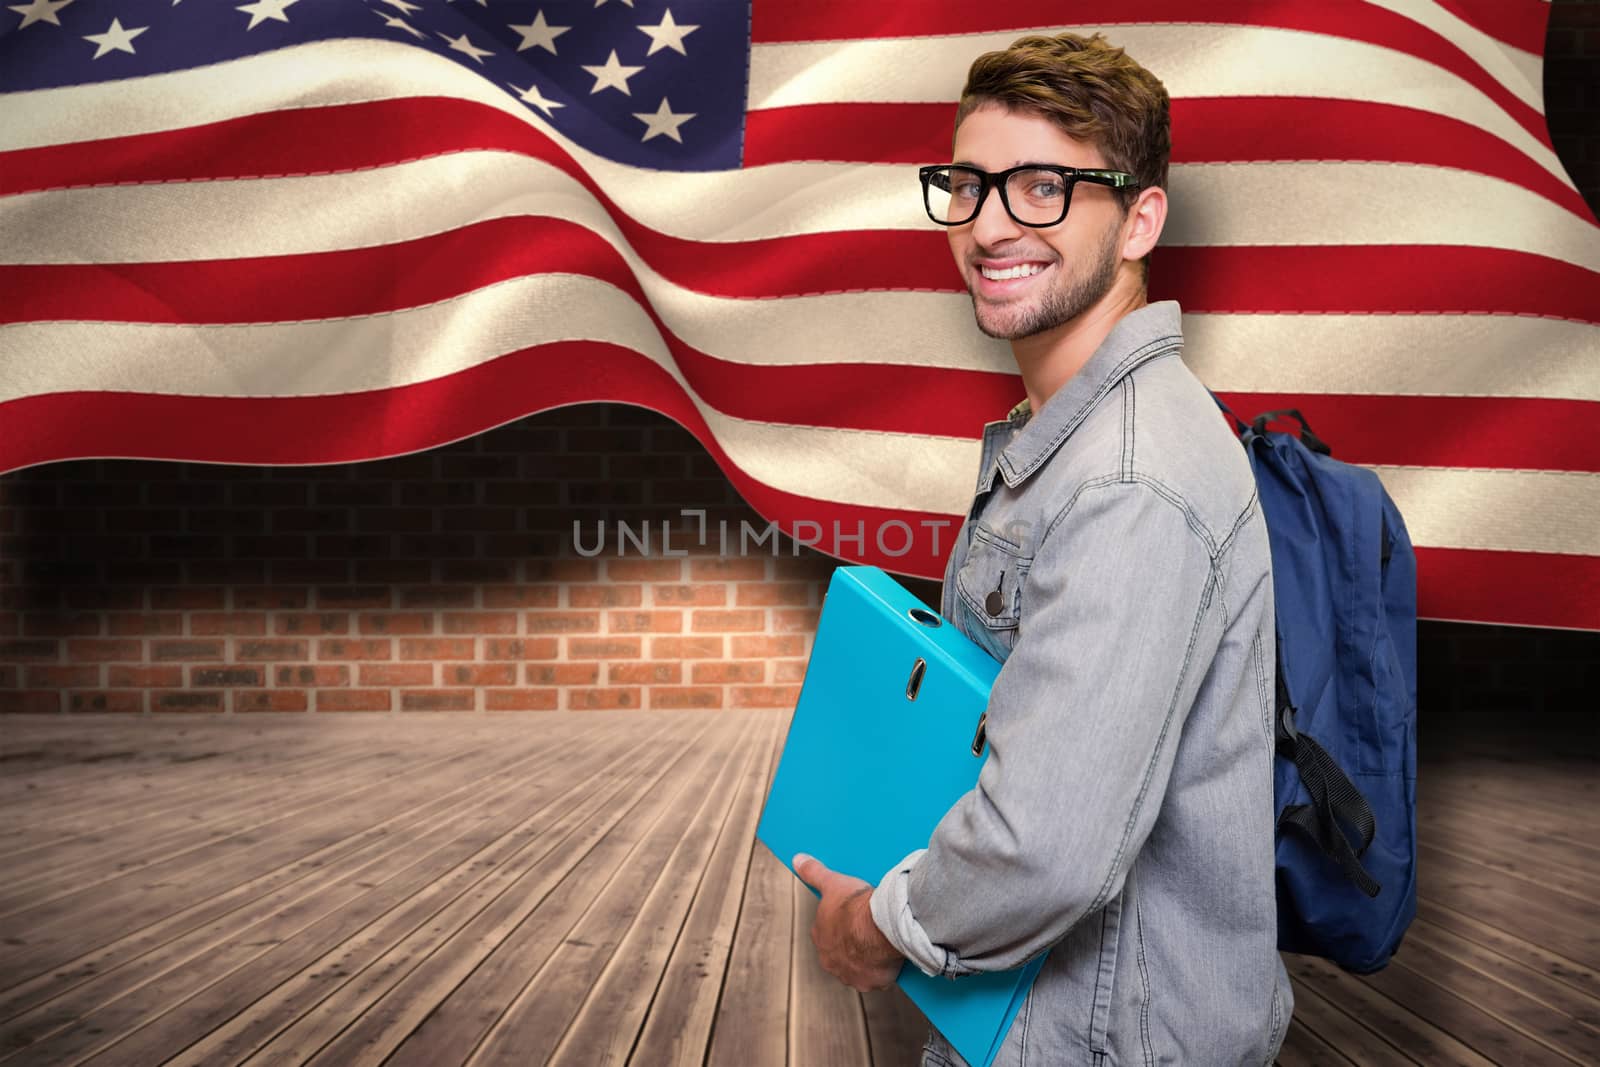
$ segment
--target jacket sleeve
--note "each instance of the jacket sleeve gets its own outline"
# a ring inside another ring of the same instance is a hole
[[[976,785],[940,820],[925,850],[914,852],[884,876],[871,896],[872,914],[887,938],[925,973],[950,976],[1018,967],[1053,944],[1119,893],[1128,868],[1143,844],[1163,803],[1184,721],[1222,636],[1214,547],[1177,498],[1158,486],[1134,480],[1083,489],[1043,537],[1023,588],[1019,633],[989,695],[987,726],[990,753]]]

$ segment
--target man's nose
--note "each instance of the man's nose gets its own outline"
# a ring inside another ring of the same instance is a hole
[[[998,243],[1021,236],[1021,228],[1006,210],[998,187],[990,188],[972,224],[974,240],[982,247],[991,247]]]

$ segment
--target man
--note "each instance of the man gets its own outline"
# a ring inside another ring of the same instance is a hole
[[[1276,950],[1272,784],[1273,602],[1267,536],[1246,457],[1207,393],[1182,362],[1179,306],[1146,301],[1146,264],[1167,216],[1168,96],[1160,81],[1102,38],[1027,36],[974,62],[958,109],[952,166],[922,169],[928,214],[945,227],[983,333],[1010,341],[1027,395],[1008,418],[985,427],[977,491],[945,574],[942,613],[1003,662],[985,712],[989,754],[977,785],[944,816],[928,843],[871,886],[800,855],[795,868],[822,896],[812,934],[824,967],[857,990],[889,985],[904,962],[945,977],[1017,967],[1047,949],[1050,953],[996,1060],[996,1064],[1267,1064],[1275,1057],[1292,1009],[1291,989]],[[960,1065],[960,1057],[934,1032],[922,1063]]]

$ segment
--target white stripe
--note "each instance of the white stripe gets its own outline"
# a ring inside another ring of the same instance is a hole
[[[1414,544],[1445,548],[1600,555],[1600,475],[1583,472],[1521,471],[1374,466],[1401,512]]]
[[[555,138],[609,191],[634,170],[579,148],[560,133],[561,121],[549,123],[485,80],[448,59],[404,44],[366,39],[317,42],[191,70],[67,88],[0,94],[0,151],[190,127],[262,112],[417,96],[443,95],[481,103],[515,117]],[[1300,95],[1400,104],[1471,122],[1511,143],[1569,186],[1570,180],[1557,157],[1477,90],[1440,69],[1389,49],[1290,31],[1184,25],[1114,27],[1114,38],[1159,73],[1174,96]],[[956,102],[966,68],[980,51],[1007,45],[1015,33],[869,42],[755,46],[752,59],[750,108],[805,103],[887,101]]]
[[[1542,64],[1540,57],[1503,43],[1431,0],[1365,0],[1370,4],[1402,15],[1444,37],[1459,48],[1503,86],[1532,108],[1543,111]]]
[[[784,491],[844,503],[954,514],[965,510],[978,460],[978,442],[962,438],[763,423],[725,415],[699,399],[684,379],[656,328],[631,297],[607,284],[584,276],[542,275],[491,286],[452,300],[396,313],[316,322],[245,326],[46,324],[0,326],[0,349],[6,353],[6,376],[0,380],[0,402],[25,395],[80,390],[199,396],[307,396],[343,394],[423,382],[456,373],[518,349],[563,340],[603,340],[640,352],[667,370],[690,397],[734,463],[757,479]]]
[[[368,170],[328,175],[58,190],[0,198],[0,225],[8,234],[0,258],[11,263],[163,261],[294,253],[376,245],[438,233],[488,218],[543,214],[598,226],[601,210],[589,192],[563,171],[542,161],[500,151],[472,151]],[[1163,242],[1168,245],[1434,244],[1494,247],[1545,255],[1600,272],[1600,229],[1541,197],[1498,179],[1440,168],[1356,163],[1259,163],[1174,166],[1171,173],[1172,208]],[[618,183],[610,190],[633,217],[653,230],[692,240],[743,242],[793,235],[892,228],[928,230],[910,166],[800,163],[718,174],[682,174]]]
[[[1318,393],[1429,396],[1549,398],[1600,402],[1600,375],[1594,371],[1600,350],[1600,326],[1527,316],[1479,315],[1314,315],[1186,314],[1184,360],[1211,389],[1224,392]]]
[[[844,503],[959,515],[966,507],[978,457],[977,442],[959,438],[771,424],[731,417],[708,406],[690,390],[653,325],[628,295],[592,278],[546,275],[499,284],[447,302],[393,314],[310,323],[252,326],[50,324],[0,327],[9,372],[0,400],[22,395],[78,390],[221,396],[296,396],[341,394],[421,382],[470,368],[511,351],[561,339],[605,340],[641,352],[670,372],[696,405],[734,463],[757,479],[784,491]],[[1400,505],[1416,544],[1519,551],[1600,553],[1600,475],[1383,467],[1377,468]]]
[[[1158,76],[1173,97],[1296,96],[1364,101],[1410,107],[1469,122],[1509,143],[1565,182],[1569,181],[1556,155],[1477,88],[1455,74],[1403,52],[1366,43],[1300,31],[1257,27],[1159,24],[1049,27],[1036,32],[1101,32]],[[1004,49],[1027,29],[1001,33],[756,45],[752,52],[749,97],[751,110],[821,103],[878,102],[948,103],[958,100],[968,67],[981,52]]]

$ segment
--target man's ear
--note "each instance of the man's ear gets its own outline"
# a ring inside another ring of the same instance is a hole
[[[1157,243],[1162,232],[1167,214],[1167,197],[1164,189],[1156,186],[1141,190],[1129,209],[1125,225],[1125,237],[1122,252],[1123,258],[1130,261],[1140,260],[1149,255]]]

